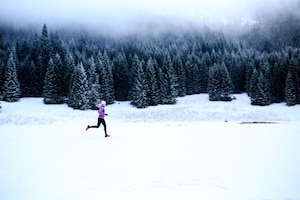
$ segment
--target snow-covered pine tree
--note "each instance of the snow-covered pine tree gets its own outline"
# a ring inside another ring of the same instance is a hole
[[[67,53],[63,45],[63,43],[58,33],[59,32],[54,32],[56,33],[51,33],[50,36],[49,43],[51,52],[50,53],[50,57],[54,57],[57,54],[59,54],[62,61],[64,61]]]
[[[148,106],[147,91],[147,85],[142,62],[138,62],[140,63],[136,66],[138,68],[135,70],[137,74],[134,76],[132,92],[132,99],[131,104],[136,107],[139,108],[145,108]],[[135,67],[134,65],[133,67]]]
[[[37,33],[34,34],[34,35],[32,47],[30,57],[30,67],[29,71],[30,75],[30,81],[29,85],[30,95],[28,96],[39,97],[40,97],[42,93],[41,92],[40,90],[43,85],[42,81],[40,80],[44,80],[45,77],[41,75],[41,63],[39,53],[40,43],[40,39]]]
[[[292,106],[296,104],[297,102],[297,96],[296,89],[294,81],[293,75],[291,71],[289,71],[287,75],[285,87],[285,101],[287,106]]]
[[[192,52],[187,58],[190,62],[192,64],[191,69],[192,87],[192,93],[195,94],[199,94],[201,89],[200,82],[201,84],[200,71],[199,67],[200,65],[200,61],[199,57],[194,54],[194,52]]]
[[[129,67],[127,62],[126,57],[124,53],[119,53],[115,59],[114,58],[113,71],[114,82],[115,92],[115,96],[116,100],[122,101],[126,101],[128,97],[129,85]]]
[[[193,86],[192,71],[192,64],[188,59],[185,64],[185,71],[186,79],[185,77],[186,93],[188,95],[192,95],[193,93]]]
[[[296,73],[297,85],[296,89],[297,103],[300,104],[300,49],[298,49],[296,56],[296,62],[295,60],[297,72]]]
[[[275,63],[273,74],[273,83],[275,90],[274,94],[273,92],[274,97],[274,101],[272,102],[278,102],[278,103],[283,101],[284,100],[285,92],[284,94],[285,88],[285,84],[287,72],[287,70],[284,65],[283,63]]]
[[[30,65],[29,56],[25,56],[25,57],[22,62],[20,62],[18,69],[18,74],[19,74],[18,78],[20,83],[21,95],[22,96],[29,96],[31,94],[30,81],[31,83],[30,70]]]
[[[258,81],[258,76],[255,63],[256,58],[255,53],[254,51],[249,50],[244,54],[246,55],[245,62],[247,65],[247,66],[245,70],[245,89],[249,97],[251,98],[251,91],[252,83],[251,83],[253,76],[252,76],[255,69],[256,71],[256,73],[255,78],[256,76]]]
[[[208,86],[208,90],[209,100],[212,101],[218,101],[220,100],[221,92],[220,88],[221,82],[221,75],[219,69],[219,64],[214,64],[209,70]]]
[[[234,92],[240,93],[244,91],[245,89],[245,84],[246,80],[245,75],[246,64],[245,60],[245,56],[241,50],[236,52],[234,51],[233,50],[230,54],[229,52],[225,50],[225,58],[223,58],[227,69],[228,69],[233,85],[233,88]]]
[[[148,104],[151,106],[155,106],[159,104],[159,92],[157,80],[156,74],[154,66],[154,62],[152,58],[149,58],[146,65],[146,71],[147,83],[148,87],[147,90]]]
[[[178,53],[175,57],[173,66],[177,77],[178,77],[178,89],[177,87],[178,92],[178,96],[181,97],[185,96],[186,94],[186,77],[184,67],[179,55]]]
[[[163,99],[165,99],[166,90],[166,86],[164,74],[161,67],[158,67],[157,70],[157,77],[159,92],[159,104],[163,104]]]
[[[58,81],[58,78],[56,72],[56,67],[54,63],[52,58],[50,58],[47,70],[45,77],[44,83],[43,94],[43,100],[45,104],[56,104],[63,103],[62,99],[60,95],[59,89],[60,85]]]
[[[39,36],[36,32],[33,37],[32,46],[31,44],[30,60],[32,60],[35,65],[38,63],[38,60],[37,60],[39,56],[40,40]]]
[[[257,99],[259,94],[258,93],[258,84],[259,74],[256,68],[254,68],[252,73],[249,85],[249,95],[251,102],[256,100]]]
[[[271,53],[269,60],[270,60],[270,69],[271,73],[269,79],[270,77],[270,90],[272,97],[272,102],[275,103],[279,103],[283,101],[284,101],[285,93],[285,86],[288,68],[285,67],[284,64],[282,55],[276,52],[272,53]]]
[[[47,26],[48,25],[44,24],[40,38],[39,52],[39,56],[43,57],[42,58],[42,61],[43,67],[47,67],[48,62],[50,58],[50,52],[52,52],[51,48],[50,47],[50,42],[48,32]]]
[[[113,65],[110,60],[105,50],[103,54],[104,55],[98,55],[98,64],[99,69],[98,69],[100,73],[99,77],[99,81],[101,89],[99,90],[101,90],[100,95],[101,93],[101,99],[105,100],[107,103],[108,104],[113,104],[115,100],[114,89],[114,82],[112,72]]]
[[[66,55],[65,62],[65,69],[64,78],[65,82],[62,88],[63,92],[63,93],[66,97],[69,96],[69,92],[71,88],[71,86],[73,75],[74,72],[76,67],[75,62],[73,56],[71,52],[70,52]]]
[[[1,101],[3,97],[2,92],[3,88],[4,78],[5,65],[0,59],[0,99]]]
[[[270,105],[272,101],[271,96],[270,90],[269,87],[269,83],[265,77],[265,76],[262,71],[261,71],[259,75],[258,81],[257,85],[258,83],[257,89],[258,89],[256,97],[252,99],[251,97],[251,104],[254,105],[259,105],[261,106]]]
[[[37,67],[33,61],[31,61],[29,67],[29,76],[30,80],[29,85],[29,94],[30,94],[29,96],[35,97],[39,97],[39,86],[36,86],[40,83],[37,81],[37,77],[35,76],[37,73]]]
[[[88,59],[88,66],[86,71],[89,87],[90,88],[88,92],[89,104],[89,108],[93,110],[97,110],[98,109],[98,105],[100,101],[100,89],[99,80],[99,76],[96,72],[96,67],[95,62],[93,57],[92,57]]]
[[[212,101],[231,101],[232,99],[231,95],[232,93],[232,82],[230,76],[226,67],[224,63],[221,64],[217,63],[210,68],[209,72],[208,89],[209,99]]]
[[[75,99],[74,101],[75,95],[75,79],[77,76],[76,72],[77,73],[78,72],[77,67],[78,66],[74,64],[76,63],[73,63],[71,76],[70,81],[68,93],[67,99],[67,103],[69,107],[74,107],[74,105]],[[67,57],[70,57],[68,56],[72,54],[70,54],[69,53]],[[72,55],[71,57],[73,58]]]
[[[193,94],[200,94],[200,87],[201,89],[200,84],[201,83],[200,74],[199,67],[197,63],[194,63],[192,69],[193,86]]]
[[[43,84],[49,60],[50,60],[50,54],[51,50],[49,36],[48,37],[48,32],[46,24],[44,24],[40,38],[38,49],[38,52],[37,63],[35,63],[37,68],[37,71],[35,75],[36,79],[35,78],[38,94],[36,95],[42,95],[43,89]]]
[[[74,72],[72,75],[72,79],[71,86],[69,94],[68,105],[73,108],[76,109],[84,110],[89,109],[89,105],[88,90],[89,90],[88,83],[85,71],[84,72],[83,64],[81,63],[77,63],[79,64],[75,67]]]
[[[164,93],[163,96],[162,103],[165,104],[174,104],[176,103],[176,99],[178,95],[177,86],[177,78],[175,74],[175,70],[174,70],[172,61],[170,56],[168,52],[164,57],[164,58],[162,66],[162,72],[164,75],[164,81],[163,79],[164,88],[162,92]]]
[[[133,90],[134,86],[134,82],[136,78],[138,66],[140,64],[140,60],[137,54],[134,54],[133,58],[132,59],[131,65],[129,69],[130,69],[130,71],[128,75],[129,84],[128,99],[128,100],[132,100],[133,98],[134,92]]]
[[[61,57],[58,53],[56,53],[53,59],[54,66],[56,77],[57,75],[58,89],[58,93],[62,100],[65,94],[62,89],[65,83],[64,74],[66,73],[65,66],[64,68],[63,63]]]
[[[289,70],[287,70],[292,72],[294,81],[296,93],[297,103],[300,103],[300,49],[296,50],[296,48],[291,55]]]
[[[16,57],[12,51],[10,54],[6,67],[4,71],[4,75],[3,92],[3,100],[6,101],[10,102],[14,102],[18,101],[21,95],[20,84],[17,75]]]
[[[231,101],[232,99],[233,85],[230,75],[227,68],[223,62],[220,67],[221,74],[222,80],[221,86],[222,86],[221,96],[220,100],[225,101]]]
[[[200,59],[199,68],[199,77],[200,81],[199,86],[200,88],[199,89],[201,93],[207,93],[208,81],[208,74],[209,70],[207,65],[204,59],[202,59],[204,58]]]

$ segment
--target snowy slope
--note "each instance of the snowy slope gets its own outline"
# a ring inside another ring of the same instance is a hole
[[[237,95],[237,100],[232,102],[209,102],[206,95],[197,95],[179,98],[177,105],[151,107],[140,110],[131,107],[128,102],[119,102],[105,108],[109,115],[106,119],[111,138],[104,138],[103,127],[85,132],[85,125],[96,123],[97,111],[75,111],[65,105],[44,105],[41,98],[23,98],[17,103],[1,102],[2,108],[0,115],[0,200],[8,200],[29,199],[33,200],[44,199],[70,199],[74,200],[89,199],[121,199],[182,199],[235,200],[261,199],[296,200],[300,199],[299,187],[300,183],[300,125],[300,106],[287,107],[283,104],[275,104],[265,107],[254,107],[249,104],[248,96]],[[240,124],[253,121],[277,122],[270,124]]]

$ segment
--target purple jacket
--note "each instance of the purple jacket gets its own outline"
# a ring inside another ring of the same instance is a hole
[[[105,109],[103,105],[101,104],[99,104],[99,111],[98,109],[99,117],[98,118],[104,119],[105,115]]]

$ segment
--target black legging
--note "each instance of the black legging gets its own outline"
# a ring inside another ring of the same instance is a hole
[[[98,118],[98,122],[96,126],[90,126],[90,128],[99,128],[101,124],[102,123],[104,127],[105,134],[107,134],[106,127],[106,123],[104,119],[100,118]]]

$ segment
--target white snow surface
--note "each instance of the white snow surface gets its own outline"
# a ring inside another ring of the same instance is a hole
[[[300,105],[288,107],[283,103],[262,107],[250,105],[250,101],[246,94],[235,95],[237,99],[231,102],[209,102],[206,93],[178,98],[177,104],[151,107],[144,109],[133,108],[128,102],[117,102],[106,107],[106,122],[110,138],[104,138],[103,128],[85,130],[86,124],[95,125],[98,117],[97,111],[86,111],[74,110],[65,105],[44,105],[42,98],[23,98],[17,103],[1,102],[0,119],[0,200],[7,200],[80,200],[84,199],[91,200],[134,200],[146,199],[165,200],[169,199],[190,200],[300,200]],[[250,123],[252,122],[269,122],[267,123]]]

